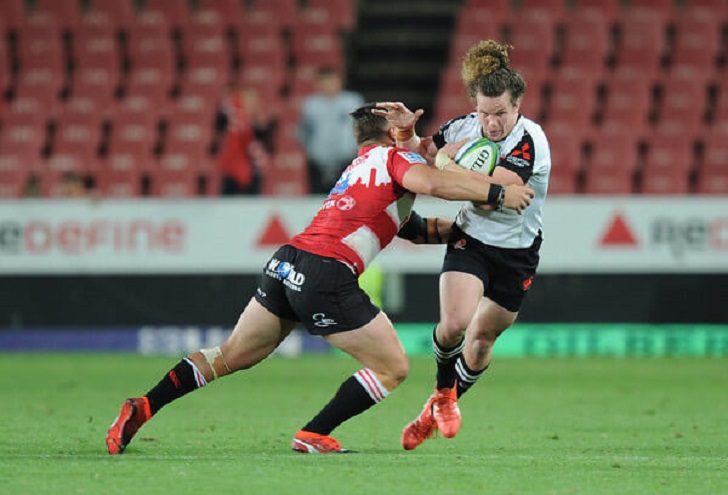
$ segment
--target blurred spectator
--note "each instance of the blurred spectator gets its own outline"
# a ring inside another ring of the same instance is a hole
[[[336,182],[343,170],[357,154],[357,147],[351,127],[350,112],[364,105],[364,99],[358,92],[343,90],[343,82],[338,72],[332,67],[322,67],[317,71],[316,80],[318,91],[305,99],[302,106],[302,113],[297,135],[308,156],[308,167],[310,190],[312,194],[327,194]]]
[[[61,176],[58,191],[58,196],[64,198],[82,198],[87,197],[89,191],[84,177],[74,172],[66,172]]]
[[[35,174],[31,174],[27,179],[24,185],[23,190],[23,197],[32,199],[33,198],[39,198],[43,196],[40,178]]]
[[[221,172],[221,195],[255,195],[261,192],[261,167],[269,154],[273,122],[261,112],[257,91],[252,88],[231,88],[227,93],[222,103],[220,122],[225,131],[217,162]]]

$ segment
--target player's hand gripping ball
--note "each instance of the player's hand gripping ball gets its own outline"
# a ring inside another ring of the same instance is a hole
[[[485,174],[490,176],[499,160],[500,151],[498,145],[486,138],[474,138],[467,142],[459,149],[454,158],[455,163],[464,168],[470,170]]]

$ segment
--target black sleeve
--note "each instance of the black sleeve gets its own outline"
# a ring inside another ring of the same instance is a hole
[[[524,133],[523,137],[519,143],[500,161],[498,165],[514,172],[522,179],[524,183],[527,183],[533,173],[535,161],[535,151],[532,137],[528,133]]]
[[[413,241],[419,237],[426,239],[427,237],[427,220],[419,215],[416,211],[412,210],[407,220],[398,231],[397,236],[406,240]]]

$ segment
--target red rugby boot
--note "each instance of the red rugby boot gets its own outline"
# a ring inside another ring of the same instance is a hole
[[[106,443],[109,454],[114,455],[123,453],[126,447],[142,425],[151,418],[151,411],[149,403],[146,397],[127,399],[123,404],[117,417],[112,424],[107,433]]]

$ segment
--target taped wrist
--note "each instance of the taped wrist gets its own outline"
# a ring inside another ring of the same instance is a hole
[[[414,135],[414,127],[406,128],[400,128],[396,127],[395,130],[395,137],[397,142],[404,142],[410,140]]]
[[[413,241],[421,236],[425,239],[427,238],[428,226],[427,219],[420,216],[416,211],[412,210],[408,219],[402,227],[398,230],[397,236],[408,241]]]
[[[490,188],[488,194],[487,204],[495,206],[500,207],[502,206],[505,198],[505,187],[501,185],[497,184],[490,184]]]
[[[443,170],[452,160],[448,154],[442,152],[438,152],[436,155],[435,160],[435,165],[437,169]]]

